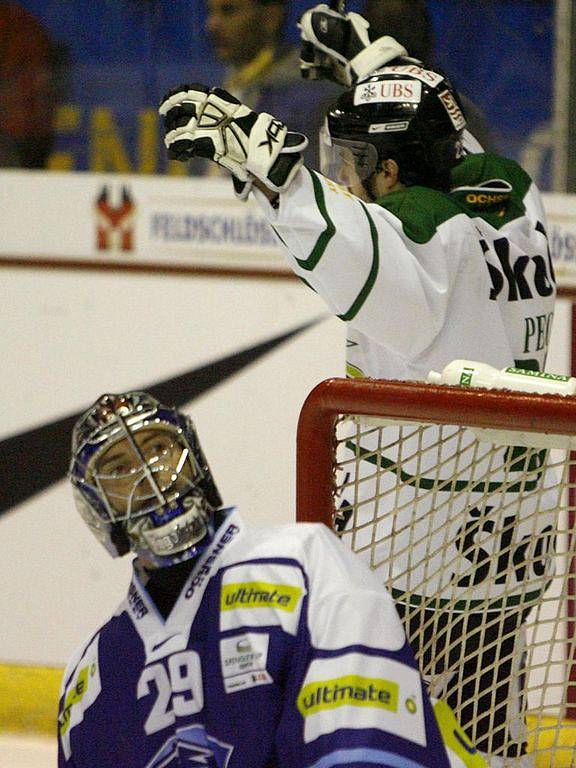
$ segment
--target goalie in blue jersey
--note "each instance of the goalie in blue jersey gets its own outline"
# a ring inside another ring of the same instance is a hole
[[[135,554],[132,580],[125,601],[70,661],[64,676],[59,715],[59,768],[152,768],[201,765],[217,768],[327,768],[331,766],[409,768],[480,768],[485,765],[461,731],[447,706],[431,706],[392,600],[368,569],[323,525],[287,525],[252,531],[234,508],[224,507],[191,419],[142,392],[101,396],[74,426],[70,474],[78,510],[92,532],[113,557]]]

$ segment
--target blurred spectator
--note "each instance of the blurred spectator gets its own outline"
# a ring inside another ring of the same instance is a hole
[[[61,99],[65,70],[65,49],[53,40],[35,17],[16,2],[0,2],[0,167],[43,168],[52,148],[54,137],[53,125],[55,110]]]
[[[255,110],[268,112],[283,120],[294,130],[301,131],[310,138],[310,146],[305,154],[307,163],[313,167],[318,167],[318,132],[323,120],[327,104],[339,91],[335,85],[327,95],[325,83],[320,89],[316,83],[308,83],[301,78],[299,67],[299,47],[291,47],[283,41],[283,34],[289,0],[207,0],[206,29],[219,59],[228,66],[222,87],[232,92],[243,102]]]
[[[435,62],[433,29],[430,14],[425,0],[367,0],[363,14],[371,25],[370,34],[372,39],[385,35],[389,35],[397,39],[408,51],[409,55],[433,66]],[[487,152],[497,152],[498,150],[494,136],[481,110],[458,89],[458,93],[462,102],[470,131]],[[445,73],[452,79],[451,73]]]

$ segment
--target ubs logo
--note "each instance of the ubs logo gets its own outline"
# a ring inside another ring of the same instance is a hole
[[[104,186],[101,191],[95,203],[96,219],[96,240],[98,250],[132,251],[134,247],[134,228],[136,207],[132,196],[126,186],[122,187],[120,201],[114,202],[108,186]]]

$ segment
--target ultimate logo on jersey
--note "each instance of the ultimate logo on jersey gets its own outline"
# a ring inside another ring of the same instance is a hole
[[[290,612],[294,612],[303,591],[298,587],[282,584],[273,584],[257,582],[226,584],[222,587],[221,603],[221,610],[225,611],[240,608],[275,608]]]
[[[98,649],[99,639],[97,635],[86,650],[76,667],[75,671],[64,690],[63,701],[58,721],[59,734],[66,760],[70,757],[71,751],[70,743],[71,731],[83,721],[87,710],[96,701],[102,690]]]
[[[71,713],[74,706],[81,703],[90,686],[90,679],[96,675],[97,671],[96,663],[92,663],[89,667],[85,666],[80,669],[74,683],[67,693],[59,725],[59,730],[62,735],[66,734],[71,722]]]
[[[424,722],[421,683],[417,671],[406,667],[396,660],[389,659],[385,664],[366,654],[358,653],[349,653],[333,658],[317,658],[311,664],[297,698],[297,708],[304,720],[304,739],[307,744],[339,728],[355,729],[368,728],[389,732],[418,744],[425,745],[427,740]]]
[[[298,698],[298,708],[304,718],[315,712],[342,706],[366,706],[379,707],[393,711],[397,711],[399,685],[391,680],[365,678],[356,674],[306,685],[301,691]]]

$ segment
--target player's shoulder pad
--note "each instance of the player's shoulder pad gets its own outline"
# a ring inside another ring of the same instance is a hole
[[[330,529],[323,525],[305,525],[305,559],[308,584],[309,607],[308,616],[312,645],[329,651],[356,645],[363,645],[377,650],[396,651],[404,646],[406,639],[393,599],[382,583],[376,572],[372,571],[358,554],[353,553]]]
[[[87,644],[82,646],[80,651],[76,653],[68,664],[63,680],[58,719],[58,733],[63,752],[68,761],[71,753],[71,743],[70,736],[71,732],[84,718],[84,714],[96,700],[101,693],[102,687],[100,668],[99,646],[100,632],[97,632]]]
[[[94,647],[98,647],[101,636],[106,634],[108,628],[114,618],[119,616],[125,611],[126,603],[126,598],[119,605],[116,610],[96,631],[92,631],[87,637],[85,641],[78,646],[70,658],[66,666],[62,680],[61,691],[62,693],[76,671],[77,667],[89,648]]]
[[[508,182],[518,192],[525,191],[530,187],[532,180],[528,173],[514,160],[493,153],[480,153],[468,155],[453,168],[451,175],[453,188],[465,186],[477,187],[495,179],[501,179]]]
[[[313,568],[317,562],[329,563],[347,573],[358,570],[360,574],[370,576],[370,571],[347,549],[334,532],[322,523],[291,523],[267,527],[250,529],[250,537],[245,537],[234,552],[236,560],[239,556],[251,559],[292,559],[300,563],[307,570]],[[243,552],[239,550],[243,542]]]
[[[329,594],[372,591],[383,592],[381,584],[375,575],[359,557],[351,552],[326,525],[319,523],[293,523],[260,528],[249,528],[249,534],[239,541],[227,566],[233,565],[234,561],[251,562],[290,560],[302,570],[316,598],[321,598]]]
[[[79,666],[80,662],[89,648],[95,643],[97,644],[102,628],[99,628],[98,630],[90,635],[85,642],[78,646],[70,658],[67,664],[62,678],[61,689],[61,695],[63,694]]]
[[[309,546],[309,542],[318,536],[331,535],[330,531],[325,525],[318,523],[287,523],[283,524],[256,528],[251,527],[244,530],[250,532],[238,544],[233,554],[235,560],[240,557],[254,559],[277,558],[302,560]]]
[[[411,186],[389,194],[377,201],[378,205],[390,212],[401,221],[404,233],[410,240],[418,244],[424,244],[430,241],[435,235],[440,226],[451,219],[463,213],[461,208],[447,193],[426,187],[418,186]]]
[[[311,582],[315,582],[317,596],[327,593],[375,590],[382,593],[382,587],[380,581],[361,559],[348,548],[333,531],[323,524],[300,523],[296,525],[302,548],[302,558]]]
[[[469,155],[457,166],[453,169],[452,176],[453,185],[450,195],[469,215],[482,217],[498,229],[511,221],[525,214],[525,199],[533,183],[529,175],[513,160],[489,153]]]

